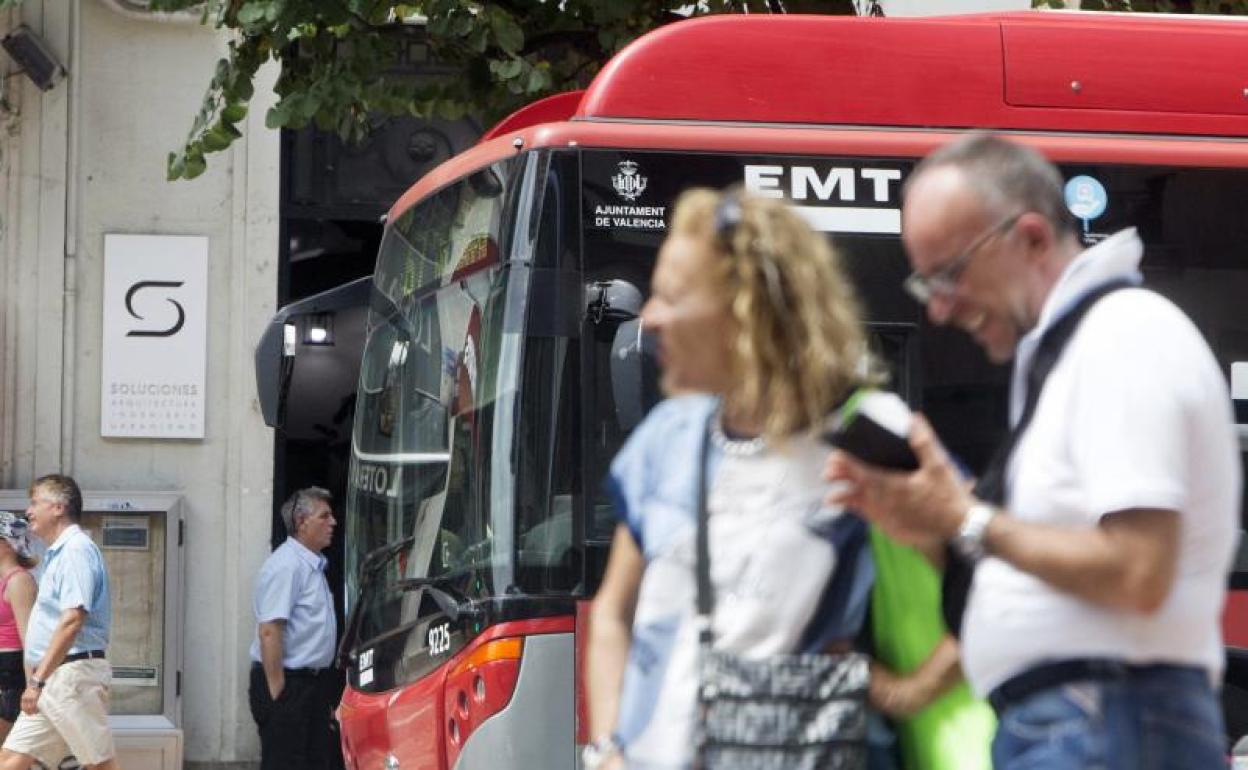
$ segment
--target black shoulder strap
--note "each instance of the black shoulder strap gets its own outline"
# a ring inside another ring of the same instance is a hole
[[[1074,333],[1087,311],[1103,297],[1117,290],[1134,286],[1129,280],[1120,279],[1104,284],[1085,295],[1060,319],[1043,334],[1026,378],[1024,409],[1018,422],[997,448],[986,468],[977,481],[974,492],[977,498],[999,506],[1004,504],[1006,497],[1005,477],[1010,456],[1034,415],[1043,387],[1067,343]],[[966,562],[954,548],[946,547],[946,562],[942,580],[942,613],[947,627],[955,637],[960,637],[961,626],[974,572],[974,565]]]
[[[1067,344],[1088,311],[1103,297],[1117,290],[1134,286],[1131,281],[1119,279],[1105,284],[1084,295],[1070,310],[1043,334],[1026,377],[1024,407],[1018,422],[998,447],[984,472],[976,484],[975,493],[978,498],[997,505],[1005,504],[1005,475],[1010,457],[1019,440],[1033,418],[1043,387]]]
[[[701,625],[699,631],[700,642],[708,646],[713,642],[712,617],[714,602],[713,588],[710,577],[709,531],[709,519],[707,499],[707,466],[709,462],[709,450],[712,421],[717,419],[718,410],[713,410],[703,430],[698,461],[696,497],[697,503],[696,555],[697,605],[698,621]]]

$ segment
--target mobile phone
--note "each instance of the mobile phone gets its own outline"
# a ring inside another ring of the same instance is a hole
[[[862,388],[855,392],[837,412],[830,418],[828,428],[823,435],[824,441],[868,464],[893,470],[916,470],[920,465],[908,442],[912,414],[903,400],[894,393],[870,388]]]

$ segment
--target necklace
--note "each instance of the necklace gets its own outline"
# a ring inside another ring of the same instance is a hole
[[[766,443],[764,437],[760,435],[749,439],[734,439],[727,436],[723,429],[723,418],[722,409],[717,411],[710,427],[712,443],[727,456],[738,457],[746,457],[758,455],[766,449]]]

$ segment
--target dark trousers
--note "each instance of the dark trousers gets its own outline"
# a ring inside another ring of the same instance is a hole
[[[258,726],[262,753],[261,770],[332,770],[341,765],[337,733],[331,729],[331,710],[338,705],[341,694],[341,677],[335,669],[327,669],[316,675],[287,671],[284,688],[276,700],[271,698],[263,669],[259,664],[253,664],[250,675],[249,702],[252,715]]]

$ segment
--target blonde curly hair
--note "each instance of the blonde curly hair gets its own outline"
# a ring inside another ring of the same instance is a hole
[[[763,435],[773,440],[807,429],[816,429],[853,387],[869,379],[868,349],[861,325],[859,303],[831,245],[783,201],[746,195],[733,188],[723,194],[702,187],[682,193],[675,206],[670,233],[708,241],[719,258],[713,277],[729,305],[738,333],[730,346],[736,391],[725,396],[728,408],[746,414],[763,416]]]

